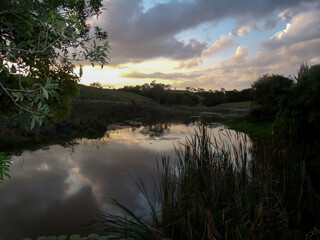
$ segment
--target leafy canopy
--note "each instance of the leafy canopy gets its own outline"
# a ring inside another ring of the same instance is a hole
[[[97,16],[101,13],[102,5],[101,0],[3,0],[0,6],[0,96],[1,103],[0,112],[1,118],[6,118],[14,125],[34,127],[36,123],[42,124],[65,117],[70,110],[70,104],[71,98],[77,96],[78,92],[77,83],[79,77],[74,71],[76,63],[80,65],[80,77],[82,73],[82,63],[99,64],[103,67],[108,61],[107,55],[109,47],[107,39],[107,33],[98,27],[92,29],[88,21],[92,16]]]
[[[313,65],[315,66],[307,67],[297,83],[291,87],[290,91],[286,94],[280,103],[280,110],[274,125],[277,129],[277,132],[285,138],[292,138],[299,141],[300,146],[303,143],[319,148],[320,144],[320,93],[320,65]]]
[[[279,103],[282,97],[284,96],[285,92],[289,90],[293,83],[293,80],[280,75],[270,75],[266,74],[260,78],[252,84],[253,100],[251,112],[251,116],[253,120],[264,121],[273,121],[279,109]]]

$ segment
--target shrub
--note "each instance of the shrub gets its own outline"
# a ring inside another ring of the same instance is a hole
[[[261,77],[256,81],[252,84],[253,98],[251,115],[255,121],[273,121],[279,109],[279,103],[281,99],[288,90],[293,83],[291,79],[284,77],[280,75],[265,75]]]
[[[290,91],[286,94],[280,103],[280,110],[277,116],[277,118],[273,126],[277,138],[285,145],[289,144],[294,146],[304,152],[304,157],[306,160],[306,167],[310,174],[318,193],[320,193],[320,111],[320,65],[316,65],[307,70],[301,75],[298,83],[291,87]]]

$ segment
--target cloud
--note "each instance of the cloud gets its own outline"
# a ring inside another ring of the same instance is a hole
[[[301,13],[295,16],[290,23],[288,23],[285,29],[273,35],[271,39],[262,42],[262,47],[268,50],[272,49],[276,49],[300,42],[305,41],[312,40],[320,38],[320,9],[316,9],[308,12]]]
[[[234,40],[230,37],[232,36],[225,37],[227,36],[222,36],[221,38],[213,43],[210,48],[206,49],[202,54],[203,57],[207,57],[212,56],[224,50],[232,47],[234,43]]]
[[[192,78],[196,78],[201,76],[201,73],[197,72],[189,73],[163,73],[159,72],[149,73],[143,73],[135,71],[134,72],[123,74],[122,73],[121,77],[132,78],[142,78],[153,79],[172,80],[180,80]]]
[[[320,56],[320,9],[316,8],[309,11],[303,12],[294,16],[284,29],[273,35],[271,39],[267,40],[261,42],[261,48],[255,59],[248,62],[252,67],[265,69],[269,68],[280,72],[281,68],[283,73],[289,74],[289,72],[293,67],[296,68],[302,63],[307,61],[311,63],[311,60]]]
[[[203,61],[200,59],[194,58],[187,61],[184,61],[180,62],[179,67],[175,69],[180,69],[184,68],[188,69],[199,66]]]
[[[178,60],[186,60],[201,56],[202,52],[207,49],[207,43],[191,39],[186,42],[180,40],[175,37],[177,34],[185,30],[192,29],[203,23],[214,23],[225,18],[230,17],[236,18],[238,23],[243,26],[247,23],[263,19],[276,10],[284,10],[290,7],[299,6],[301,2],[309,2],[312,0],[298,0],[268,1],[244,0],[234,1],[230,0],[222,1],[201,0],[191,1],[177,1],[173,0],[166,3],[157,4],[144,12],[142,0],[105,0],[105,5],[108,9],[95,23],[107,29],[109,33],[111,49],[110,58],[111,58],[110,65],[132,62],[139,62],[150,59],[162,57]],[[248,33],[248,28],[240,28],[238,34],[243,35]],[[272,26],[271,22],[268,26]]]
[[[250,48],[246,46],[239,46],[236,51],[236,53],[232,56],[231,61],[236,64],[240,64],[245,61],[245,59],[248,55],[250,51]]]
[[[310,60],[311,64],[319,64],[320,63],[320,59],[316,57],[315,57]]]
[[[277,33],[270,39],[261,42],[261,47],[255,58],[249,59],[250,48],[245,46],[239,46],[234,54],[230,59],[223,61],[217,66],[211,69],[207,69],[203,79],[203,84],[210,86],[210,84],[214,86],[220,85],[228,87],[231,86],[238,87],[245,86],[249,87],[252,82],[256,80],[262,75],[266,73],[272,73],[283,74],[286,76],[294,74],[296,70],[302,62],[307,62],[311,65],[319,62],[320,56],[320,9],[315,8],[309,11],[302,12],[291,18],[291,20],[283,30]],[[209,72],[214,73],[210,76]]]
[[[249,26],[250,25],[246,25],[244,26],[243,26],[239,28],[232,31],[232,35],[235,36],[240,37],[244,37],[248,35],[249,35],[249,34],[252,30],[253,27]],[[255,26],[254,28],[256,28]]]
[[[138,72],[134,72],[124,75],[125,77],[136,78],[141,78],[169,80],[173,80],[174,82],[172,85],[179,88],[192,87],[197,87],[201,86],[207,89],[219,89],[223,87],[227,89],[242,88],[249,87],[251,82],[250,81],[253,77],[257,77],[247,69],[247,58],[250,52],[250,48],[246,46],[239,46],[232,57],[228,60],[220,62],[219,66],[202,70],[197,70],[184,73],[179,72],[173,73],[163,73],[157,72],[149,74],[142,73]],[[238,75],[239,71],[243,72],[241,76]]]
[[[320,58],[320,9],[315,8],[311,10],[302,12],[291,18],[291,20],[283,30],[275,34],[272,38],[261,42],[260,49],[254,58],[249,59],[250,49],[248,46],[238,46],[233,56],[226,60],[220,62],[217,66],[203,70],[194,71],[187,74],[175,73],[174,76],[179,75],[179,82],[175,82],[175,87],[184,88],[188,86],[193,87],[200,87],[218,89],[222,87],[229,89],[250,87],[251,83],[258,79],[262,75],[266,73],[276,73],[285,75],[294,74],[300,64],[307,61],[310,64],[318,63]],[[210,48],[212,52],[217,51],[224,41],[227,42],[225,37],[214,43]],[[171,79],[169,74],[160,73],[162,79]]]
[[[277,26],[278,22],[278,18],[277,20],[273,19],[267,19],[264,24],[264,30],[269,30],[273,29]]]

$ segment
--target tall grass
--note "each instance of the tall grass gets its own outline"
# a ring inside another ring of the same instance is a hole
[[[167,158],[163,158],[158,167],[159,179],[155,182],[155,193],[150,195],[140,179],[138,185],[148,201],[151,212],[149,216],[138,216],[117,201],[113,200],[114,204],[122,210],[122,215],[101,214],[100,219],[96,222],[106,233],[125,238],[134,239],[261,239],[303,239],[307,237],[314,240],[319,236],[319,196],[314,191],[306,170],[303,156],[299,156],[297,149],[277,149],[274,144],[265,145],[255,144],[251,146],[249,141],[244,134],[237,134],[235,137],[228,133],[226,135],[233,143],[232,145],[224,143],[222,136],[211,136],[205,127],[199,127],[182,148],[176,149],[177,159],[174,165]]]

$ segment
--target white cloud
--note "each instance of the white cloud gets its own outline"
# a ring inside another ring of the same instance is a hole
[[[311,59],[310,62],[311,64],[315,64],[320,63],[320,57],[315,57]]]
[[[234,41],[231,37],[230,35],[228,36],[223,36],[218,40],[213,43],[209,48],[203,51],[202,55],[203,57],[207,57],[212,56],[224,50],[232,47],[234,43]]]
[[[277,33],[269,40],[264,41],[262,44],[263,47],[267,49],[272,49],[279,48],[300,42],[310,40],[316,39],[320,38],[320,9],[315,9],[310,11],[301,13],[293,17],[290,23],[288,23],[285,29]]]
[[[187,61],[184,61],[180,62],[180,63],[178,68],[175,69],[179,69],[186,68],[188,69],[199,66],[203,61],[200,59],[194,58]]]
[[[232,31],[232,35],[239,37],[243,37],[248,36],[251,31],[252,31],[252,27],[248,25],[244,25],[246,26],[243,26],[239,28]]]

